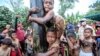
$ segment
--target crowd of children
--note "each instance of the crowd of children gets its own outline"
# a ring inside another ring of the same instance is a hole
[[[99,41],[97,38],[97,42],[92,35],[93,34],[93,30],[90,28],[85,28],[84,31],[84,39],[77,39],[76,34],[72,32],[67,33],[62,37],[65,37],[66,43],[63,43],[65,44],[67,43],[68,45],[66,46],[70,46],[68,48],[69,56],[96,56],[100,54],[97,54],[97,52],[99,48],[100,47],[96,45],[99,45]],[[34,47],[33,44],[34,44],[33,41],[34,41],[33,39],[33,35],[31,34],[27,34],[26,36],[25,43],[24,41],[25,45],[24,46],[25,50],[24,52],[26,53],[23,53],[21,45],[18,38],[17,37],[16,32],[14,31],[8,31],[10,32],[2,32],[0,36],[1,40],[0,38],[0,56],[15,56],[13,55],[17,56],[15,55],[22,56],[26,56],[24,55],[29,56],[34,56],[33,47]],[[36,56],[42,56],[40,55],[45,56],[61,56],[63,55],[59,52],[61,51],[60,48],[61,48],[59,39],[57,37],[57,32],[56,28],[51,27],[50,29],[49,27],[46,33],[46,40],[48,44],[47,48],[48,47],[46,52],[44,53],[35,53]],[[96,36],[99,37],[99,34]],[[96,27],[99,28],[99,27],[100,26]],[[8,34],[6,33],[10,33]],[[9,35],[9,37],[7,36]]]
[[[29,22],[34,22],[40,25],[41,29],[42,27],[41,35],[39,36],[40,40],[40,47],[44,48],[45,50],[46,51],[35,53],[34,52],[34,48],[35,42],[34,44],[33,28],[32,30],[29,26],[27,30],[26,29],[26,34],[23,26],[21,23],[17,23],[15,29],[11,29],[10,26],[11,25],[6,25],[5,29],[1,32],[0,37],[0,56],[100,56],[99,51],[100,53],[100,24],[96,25],[95,30],[92,26],[92,28],[87,25],[85,21],[80,21],[80,26],[76,26],[75,29],[72,27],[73,28],[72,30],[70,26],[69,28],[68,26],[67,31],[64,27],[64,22],[63,17],[59,16],[57,16],[55,15],[53,10],[54,6],[54,0],[43,0],[44,13],[43,17],[32,17],[32,14],[36,13],[40,13],[36,11],[39,9],[35,8],[32,8],[29,12],[28,17],[27,17]],[[67,49],[68,53],[65,54],[65,47],[67,47]],[[96,34],[94,37],[94,33]],[[71,30],[68,30],[69,29]]]

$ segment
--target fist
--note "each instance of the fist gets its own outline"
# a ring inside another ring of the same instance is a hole
[[[31,16],[29,16],[28,20],[30,23],[33,19]]]
[[[16,15],[16,18],[20,18],[21,16],[20,15]]]
[[[35,14],[39,12],[41,10],[39,8],[35,7],[32,8],[28,11],[33,14]]]

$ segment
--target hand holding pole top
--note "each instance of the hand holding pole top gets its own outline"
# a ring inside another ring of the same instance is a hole
[[[36,13],[40,12],[41,9],[37,7],[32,7],[29,11],[30,14],[38,14]]]

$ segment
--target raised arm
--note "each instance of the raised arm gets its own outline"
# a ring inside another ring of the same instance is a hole
[[[67,38],[68,44],[71,49],[74,49],[74,47],[72,43],[70,41],[68,37]]]
[[[50,20],[54,17],[54,13],[52,9],[51,11],[50,11],[43,17],[33,17],[30,15],[28,19],[30,21],[37,22],[35,23],[43,24]]]
[[[16,15],[15,24],[15,31],[17,31],[17,28],[18,18],[21,16],[17,15]]]

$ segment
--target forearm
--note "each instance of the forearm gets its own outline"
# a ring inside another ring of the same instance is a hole
[[[49,56],[55,52],[57,51],[53,50],[49,50],[51,51],[47,51],[46,53],[38,53],[37,56]]]
[[[18,17],[16,17],[15,22],[15,31],[17,31],[17,27]]]
[[[31,17],[31,14],[28,18],[29,20],[33,22],[40,23],[38,24],[43,24],[51,20],[54,16],[54,12],[52,11],[48,12],[44,17]]]
[[[31,14],[33,13],[29,12],[26,18],[28,22],[29,17],[33,15]]]
[[[38,17],[32,17],[32,22],[35,22],[39,24],[44,24],[45,23],[44,18],[38,18],[40,17],[36,18]]]
[[[68,44],[71,49],[75,48],[73,46],[73,45],[67,37]]]
[[[53,49],[45,53],[46,56],[50,56],[51,54],[56,53],[56,49],[57,48]]]

